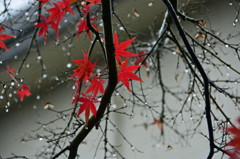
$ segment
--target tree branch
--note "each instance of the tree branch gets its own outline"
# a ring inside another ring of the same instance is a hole
[[[77,135],[73,140],[70,145],[69,148],[70,153],[68,158],[70,159],[74,159],[77,155],[77,151],[78,147],[85,138],[89,133],[94,126],[99,124],[100,121],[103,116],[104,113],[110,102],[111,97],[114,91],[117,84],[117,71],[115,57],[114,50],[115,52],[113,41],[112,25],[111,14],[111,0],[102,0],[102,16],[104,27],[105,43],[105,47],[107,55],[107,63],[109,71],[108,82],[106,89],[101,101],[99,108],[97,112],[97,118],[91,117],[88,123],[88,126],[83,128]]]
[[[203,79],[204,83],[204,87],[205,105],[205,110],[208,128],[209,139],[210,145],[210,151],[207,158],[210,159],[213,157],[214,153],[214,147],[215,149],[214,140],[213,129],[211,117],[211,109],[210,100],[209,85],[209,81],[208,77],[205,72],[201,64],[197,58],[188,41],[185,34],[183,29],[181,25],[178,20],[176,12],[171,3],[169,0],[163,0],[163,1],[167,7],[171,15],[176,26],[183,41],[185,46],[186,46],[188,52],[191,57],[193,62],[200,73]]]

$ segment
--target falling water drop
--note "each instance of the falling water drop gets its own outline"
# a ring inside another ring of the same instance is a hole
[[[72,66],[71,62],[70,64],[69,62],[66,66],[67,68],[71,68]]]

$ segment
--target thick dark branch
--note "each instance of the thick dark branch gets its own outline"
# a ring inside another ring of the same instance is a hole
[[[111,0],[102,0],[102,15],[104,27],[105,41],[105,47],[107,55],[107,63],[109,71],[108,84],[106,88],[105,92],[102,98],[99,108],[97,112],[97,118],[91,117],[88,123],[88,126],[82,129],[73,140],[70,145],[69,149],[70,153],[68,158],[70,159],[74,159],[77,155],[77,151],[78,147],[89,133],[94,126],[99,124],[100,121],[103,116],[104,113],[110,102],[111,97],[114,91],[117,84],[117,71],[115,58],[114,51],[113,37],[112,30],[111,9]]]
[[[209,85],[209,81],[208,77],[205,72],[201,64],[197,58],[188,41],[185,34],[183,29],[181,25],[178,20],[176,12],[169,0],[163,0],[163,1],[167,7],[171,15],[176,26],[183,41],[185,46],[186,46],[188,52],[191,57],[193,62],[200,73],[203,79],[204,83],[204,87],[205,105],[205,110],[208,128],[209,137],[210,147],[210,151],[208,157],[208,159],[210,159],[213,157],[214,153],[214,147],[215,149],[214,142],[213,129],[211,117],[211,109],[210,100]]]

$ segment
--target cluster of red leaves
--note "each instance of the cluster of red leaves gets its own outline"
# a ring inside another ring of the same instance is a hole
[[[100,94],[104,94],[104,89],[103,85],[105,80],[101,79],[101,76],[96,75],[94,71],[96,63],[92,63],[89,59],[89,53],[85,52],[82,59],[78,60],[72,60],[78,67],[74,70],[71,77],[76,79],[75,83],[76,89],[72,102],[74,105],[77,101],[82,103],[78,111],[77,116],[78,116],[85,111],[85,120],[87,125],[88,123],[90,112],[96,117],[96,107],[94,103],[97,103],[97,96],[100,92]],[[118,69],[118,82],[122,82],[129,92],[131,91],[130,86],[130,81],[133,80],[143,82],[143,80],[132,72],[141,67],[140,63],[142,62],[142,57],[141,59],[142,54],[140,55],[135,54],[126,50],[131,44],[135,38],[121,42],[120,43],[118,39],[117,32],[114,32],[114,39],[115,55],[117,63]],[[129,57],[138,57],[138,62],[131,66],[128,66],[129,62]],[[84,83],[87,87],[82,94],[80,88]]]
[[[73,3],[77,2],[77,0],[62,0],[60,1],[54,2],[51,4],[51,8],[50,8],[45,11],[49,13],[49,14],[48,18],[42,15],[39,15],[43,21],[36,24],[33,26],[40,28],[39,33],[38,31],[38,36],[44,36],[44,44],[46,44],[49,28],[50,27],[54,30],[55,30],[57,38],[59,39],[60,38],[59,31],[59,27],[61,23],[64,19],[64,17],[67,12],[73,15],[75,15],[75,14],[72,8]],[[86,17],[88,14],[90,10],[90,6],[93,5],[97,4],[101,2],[101,0],[87,0],[88,3],[84,5],[79,9],[84,12],[85,16],[84,15],[76,25],[78,29],[77,30],[77,34],[79,37],[82,32],[87,32],[87,34],[91,41],[91,35],[89,27],[87,26]],[[42,7],[50,1],[48,0],[38,0],[42,2],[41,7]],[[95,30],[99,31],[98,27],[93,23],[90,23]],[[92,21],[96,19],[97,18],[91,18],[90,20]]]
[[[85,112],[85,120],[87,126],[89,115],[91,109],[92,114],[96,117],[96,108],[94,103],[98,102],[97,101],[96,98],[98,93],[104,94],[104,89],[103,85],[105,81],[98,76],[93,72],[97,62],[93,63],[89,60],[89,56],[88,52],[84,52],[84,58],[80,60],[73,60],[73,61],[78,67],[74,70],[73,71],[73,75],[72,73],[71,78],[75,77],[76,79],[75,83],[76,89],[73,99],[72,103],[75,104],[77,101],[82,102],[78,111],[77,116],[79,116],[84,110]],[[80,97],[80,86],[83,84],[90,84],[87,90],[81,94],[84,97]]]
[[[117,32],[115,32],[114,35],[114,39],[115,55],[117,62],[119,66],[118,77],[118,82],[122,81],[122,82],[128,90],[130,93],[130,87],[129,82],[130,80],[134,80],[142,82],[144,81],[131,71],[137,70],[138,68],[142,66],[143,65],[138,65],[141,63],[137,63],[137,65],[129,66],[128,67],[129,59],[127,58],[131,57],[137,57],[138,55],[126,50],[132,43],[135,39],[136,38],[133,38],[129,40],[124,41],[120,43],[117,34]],[[123,61],[122,62],[122,57],[126,57],[126,59]]]
[[[21,84],[21,88],[18,89],[16,93],[17,94],[20,96],[20,100],[23,101],[25,96],[29,96],[31,95],[30,88],[30,87],[25,84]],[[6,70],[9,75],[13,80],[14,81],[19,85],[18,81],[17,81],[15,73],[14,74],[15,68],[10,68],[9,64],[8,66],[7,64]]]
[[[6,40],[10,38],[14,38],[15,36],[5,34],[0,34],[0,48],[2,48],[8,51],[9,49],[8,48],[3,41],[4,40]],[[0,29],[0,33],[2,33],[3,29],[4,31],[4,26],[1,26]]]
[[[230,147],[232,148],[229,150],[225,150],[224,152],[231,157],[229,158],[232,159],[240,159],[240,128],[232,127],[229,128],[228,127],[226,131],[233,136],[232,140],[225,146]],[[237,119],[239,126],[240,124],[240,118],[238,118],[238,121]]]

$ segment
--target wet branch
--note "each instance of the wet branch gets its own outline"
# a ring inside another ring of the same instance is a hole
[[[209,81],[208,77],[205,72],[201,64],[197,58],[188,41],[185,34],[183,29],[181,25],[178,20],[176,12],[171,3],[169,0],[163,0],[163,1],[168,9],[178,30],[181,37],[188,52],[191,57],[193,62],[200,73],[203,79],[204,83],[204,87],[205,105],[205,110],[208,128],[208,132],[210,145],[210,151],[207,158],[210,159],[213,157],[214,153],[214,147],[215,149],[214,140],[213,129],[211,117],[211,107],[210,100],[209,85]]]

